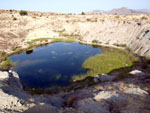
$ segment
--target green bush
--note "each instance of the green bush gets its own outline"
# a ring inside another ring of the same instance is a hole
[[[93,40],[92,43],[98,43],[98,40]]]
[[[12,62],[8,57],[9,56],[4,56],[2,59],[3,61],[0,66],[2,68],[0,69],[7,70],[11,67],[15,65],[16,64]]]
[[[17,20],[16,16],[15,18],[14,16],[13,20]]]
[[[27,11],[23,10],[22,10],[19,12],[21,16],[28,15]]]
[[[82,11],[81,15],[85,15],[84,11],[83,13]]]
[[[118,47],[127,47],[127,45],[125,44],[120,44],[114,43],[113,45],[117,46]]]

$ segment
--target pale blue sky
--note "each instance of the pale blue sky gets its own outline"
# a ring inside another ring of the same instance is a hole
[[[35,11],[50,12],[56,12],[73,13],[79,13],[83,11],[89,11],[97,9],[102,10],[110,10],[114,8],[127,7],[131,9],[150,9],[150,0],[0,0],[0,9],[17,9],[22,10],[20,9],[27,10]]]

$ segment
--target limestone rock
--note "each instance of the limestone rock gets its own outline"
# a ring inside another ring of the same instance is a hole
[[[134,70],[129,73],[130,74],[140,76],[146,75],[145,74],[145,73],[139,70]]]
[[[125,93],[134,95],[143,96],[148,96],[149,95],[148,92],[145,91],[139,88],[125,88],[124,91]]]
[[[126,96],[118,93],[115,91],[103,91],[99,92],[96,96],[95,94],[94,100],[98,101],[105,100],[111,103],[113,102],[113,103],[125,101],[126,100]]]
[[[9,77],[9,76],[8,72],[3,71],[5,72],[0,71],[0,80],[8,79]]]

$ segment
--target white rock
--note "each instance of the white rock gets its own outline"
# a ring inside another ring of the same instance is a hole
[[[134,70],[129,73],[129,74],[141,76],[145,75],[145,73],[139,70]]]
[[[105,100],[109,102],[115,102],[113,103],[121,102],[125,101],[127,98],[128,97],[115,91],[103,91],[99,92],[96,96],[95,94],[94,100],[97,101]]]
[[[125,93],[139,96],[148,96],[149,95],[148,92],[145,91],[139,88],[125,88]]]
[[[14,71],[10,70],[9,69],[9,73],[12,73]]]
[[[8,72],[3,71],[5,72],[0,71],[0,80],[8,79],[9,77],[9,76]]]
[[[97,94],[94,98],[96,101],[100,101],[102,99],[108,99],[112,97],[113,96],[118,96],[118,94],[114,92],[110,91],[101,91],[101,92]]]

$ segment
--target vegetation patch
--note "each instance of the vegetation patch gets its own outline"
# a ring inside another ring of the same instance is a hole
[[[74,82],[83,80],[88,77],[91,76],[93,76],[93,72],[92,71],[88,71],[86,74],[74,75],[72,77],[72,81]]]
[[[98,40],[92,40],[92,43],[98,43]]]
[[[18,13],[22,16],[28,15],[27,11],[23,10],[22,10]]]
[[[122,75],[119,75],[124,77],[124,73],[126,73],[130,71],[131,67],[135,65],[138,61],[139,63],[139,59],[133,56],[131,56],[131,54],[126,50],[110,48],[101,48],[103,52],[103,54],[99,54],[95,56],[91,57],[86,60],[85,61],[82,66],[83,66],[84,69],[91,70],[89,71],[85,74],[78,75],[74,75],[72,78],[73,83],[74,82],[83,80],[90,76],[93,77],[94,75],[101,74],[110,74],[110,73],[115,71],[116,70]]]
[[[85,20],[90,21],[92,20],[88,18],[88,19]]]
[[[72,33],[71,34],[65,33],[65,29],[64,29],[60,31],[56,31],[60,34],[58,35],[61,36],[68,38],[72,38],[82,40],[84,38],[82,36],[78,34]]]
[[[81,15],[85,15],[85,12],[82,12]]]
[[[148,20],[148,17],[144,16],[140,19],[144,20]]]
[[[0,69],[3,70],[10,70],[8,69],[16,64],[14,63],[10,60],[8,56],[4,56],[1,58],[2,62],[0,64]]]
[[[55,38],[51,41],[54,42],[74,42],[76,40],[73,38]]]
[[[90,69],[91,70],[95,73],[100,74],[104,73],[107,74],[112,71],[116,69],[124,68],[133,66],[135,62],[138,62],[138,59],[135,57],[131,56],[129,52],[125,50],[117,49],[114,51],[106,52],[106,53],[94,56],[94,57],[89,58],[83,63],[83,67],[86,69]]]
[[[15,17],[13,17],[14,22],[16,20],[18,19]]]
[[[26,43],[30,44],[28,45],[32,45],[36,42],[48,42],[49,38],[39,38],[37,39],[32,40]]]
[[[113,45],[117,46],[118,47],[127,47],[127,45],[125,44],[120,44],[114,43]]]

